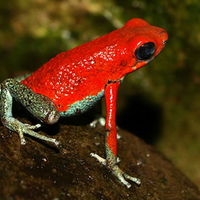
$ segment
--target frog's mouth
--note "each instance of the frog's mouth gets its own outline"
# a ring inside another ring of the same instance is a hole
[[[142,67],[152,61],[155,57],[154,55],[153,57],[150,58],[150,59],[143,61],[145,60],[137,60],[135,64],[132,66],[132,70],[134,71]]]

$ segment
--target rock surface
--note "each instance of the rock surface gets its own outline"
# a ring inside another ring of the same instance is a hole
[[[56,138],[62,143],[62,148],[58,149],[49,144],[26,137],[27,144],[23,146],[20,145],[18,135],[8,130],[2,126],[0,126],[0,188],[0,199],[4,200],[9,199],[21,200],[32,199],[50,199],[54,200],[71,199],[105,199],[162,200],[193,200],[200,199],[200,193],[197,188],[190,180],[154,149],[130,133],[120,130],[119,133],[122,137],[118,142],[118,154],[121,160],[120,165],[122,169],[131,175],[139,178],[143,181],[140,187],[133,183],[129,190],[123,185],[102,165],[96,161],[96,159],[90,156],[91,151],[104,157],[104,128],[99,125],[95,128],[87,126],[70,126],[59,123],[39,130],[43,134],[43,132],[56,134],[51,136]]]

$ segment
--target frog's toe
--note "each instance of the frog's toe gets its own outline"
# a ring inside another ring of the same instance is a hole
[[[21,145],[25,145],[26,143],[26,139],[25,141],[24,135],[22,131],[19,131],[18,134],[20,138],[20,141]]]
[[[120,136],[117,132],[117,138],[118,140],[122,138],[121,135]]]
[[[105,126],[105,118],[101,117],[91,122],[90,125],[92,127],[96,127],[98,123],[99,124],[102,126]]]
[[[25,125],[27,129],[31,129],[32,130],[40,128],[42,125],[40,124],[31,125],[29,124],[24,124],[24,127]]]
[[[107,165],[107,162],[105,158],[103,158],[97,154],[93,153],[90,153],[91,156],[95,158],[102,164],[105,166]],[[116,160],[117,163],[121,162],[120,158],[118,156]]]
[[[112,172],[120,181],[121,182],[128,188],[132,187],[131,186],[131,185],[126,179],[130,180],[136,184],[139,185],[141,184],[141,180],[137,178],[130,176],[123,171],[117,166],[119,165],[117,165],[110,167],[110,168]]]
[[[56,139],[45,136],[40,134],[36,132],[31,130],[32,129],[24,128],[23,131],[23,133],[27,134],[31,136],[39,139],[42,140],[53,143],[54,144],[57,146],[59,145],[59,143]],[[34,129],[36,129],[36,127],[39,127],[37,125],[33,126],[35,125],[31,126],[33,125],[30,126]],[[21,143],[22,145],[23,139],[22,141],[21,137],[20,135]]]
[[[123,174],[125,178],[130,180],[138,185],[142,184],[141,183],[141,180],[137,178],[131,176],[125,173]]]
[[[91,156],[95,158],[102,164],[106,166],[106,159],[105,159],[94,153],[90,153]]]

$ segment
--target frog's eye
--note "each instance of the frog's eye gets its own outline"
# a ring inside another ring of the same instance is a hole
[[[155,51],[155,44],[152,42],[147,42],[149,43],[145,43],[138,47],[135,51],[135,55],[138,60],[147,60],[149,59],[154,55]]]

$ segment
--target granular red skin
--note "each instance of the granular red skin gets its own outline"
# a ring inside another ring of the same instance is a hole
[[[106,122],[105,126],[107,131],[106,140],[106,144],[107,142],[108,146],[114,155],[117,156],[117,135],[116,118],[116,110],[117,92],[120,85],[120,82],[116,82],[113,84],[109,84],[106,89],[105,92],[105,96],[109,97],[105,99],[106,101]]]
[[[87,97],[88,96],[94,96],[104,89],[106,85],[109,81],[115,81],[121,79],[127,74],[141,67],[147,63],[142,61],[138,62],[137,63],[134,52],[141,43],[151,42],[153,40],[156,46],[156,50],[155,55],[157,55],[164,45],[162,42],[161,37],[166,37],[166,34],[161,34],[164,30],[160,28],[150,25],[145,21],[141,19],[132,19],[125,24],[125,26],[110,33],[68,51],[59,54],[41,67],[28,77],[21,82],[35,92],[48,97],[54,102],[59,111],[67,111],[70,105]]]

